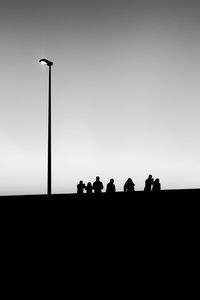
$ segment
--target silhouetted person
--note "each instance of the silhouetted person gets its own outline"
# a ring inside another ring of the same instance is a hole
[[[83,194],[84,192],[85,184],[83,184],[83,180],[82,182],[81,180],[77,186],[77,194]]]
[[[93,189],[91,182],[88,182],[87,186],[85,188],[87,194],[92,194],[93,192],[92,193]]]
[[[154,180],[152,176],[153,175],[149,175],[147,179],[145,180],[145,184],[144,191],[150,192],[153,184]]]
[[[107,184],[106,193],[110,194],[115,193],[116,189],[114,183],[114,179],[110,179],[110,182]]]
[[[94,193],[96,194],[100,194],[103,188],[104,188],[102,182],[100,181],[100,177],[96,177],[96,180],[93,184]]]
[[[160,191],[161,189],[161,185],[158,178],[156,178],[153,184],[152,192],[153,191]]]
[[[134,192],[135,190],[135,185],[132,180],[131,178],[127,178],[129,179],[125,182],[124,187],[124,192]]]

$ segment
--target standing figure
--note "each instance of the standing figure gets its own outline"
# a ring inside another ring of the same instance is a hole
[[[77,186],[77,194],[83,194],[84,192],[85,184],[83,184],[83,180],[82,182],[81,180]]]
[[[100,194],[101,193],[103,188],[104,188],[102,182],[100,180],[100,176],[99,178],[97,175],[96,180],[93,184],[94,193],[96,194]]]
[[[87,186],[85,188],[87,194],[92,194],[93,192],[92,193],[93,188],[91,182],[88,182]]]
[[[107,185],[106,193],[110,194],[115,193],[116,189],[114,183],[114,179],[110,179],[110,181]]]
[[[129,179],[125,182],[124,187],[124,192],[134,192],[135,190],[135,185],[131,178],[127,178]]]
[[[153,184],[152,192],[153,191],[160,191],[161,189],[161,185],[158,178],[156,178]]]
[[[152,176],[153,175],[149,175],[147,179],[145,180],[145,184],[144,191],[150,192],[153,184],[154,180]]]

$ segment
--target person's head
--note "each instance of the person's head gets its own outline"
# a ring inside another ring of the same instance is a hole
[[[110,179],[110,183],[114,184],[112,183],[114,183],[114,179]]]
[[[91,182],[87,182],[89,183],[86,185],[91,186],[92,185]]]
[[[159,183],[159,179],[157,177],[155,180],[156,183]]]
[[[79,184],[83,184],[83,182],[84,181],[80,180]]]
[[[100,179],[100,177],[98,175],[96,178],[96,181],[99,181]]]
[[[150,173],[149,178],[150,179],[152,179],[152,175]]]

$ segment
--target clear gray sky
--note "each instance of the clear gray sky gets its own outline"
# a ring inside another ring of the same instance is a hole
[[[47,58],[54,62],[52,73],[52,159],[53,193],[76,192],[76,185],[79,180],[86,182],[95,180],[96,175],[100,176],[105,186],[110,178],[114,178],[118,190],[122,190],[126,178],[131,177],[136,185],[136,189],[143,189],[145,179],[149,174],[160,178],[163,188],[192,188],[200,186],[200,8],[199,1],[176,1],[114,0],[30,1],[0,1],[0,41],[1,45],[0,68],[0,142],[0,194],[46,193],[47,131],[48,69],[38,63],[39,58]]]

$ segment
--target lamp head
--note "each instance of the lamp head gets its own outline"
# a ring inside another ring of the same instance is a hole
[[[49,67],[53,65],[53,62],[50,61],[46,59],[40,59],[40,61],[39,62],[43,65],[48,65]]]

